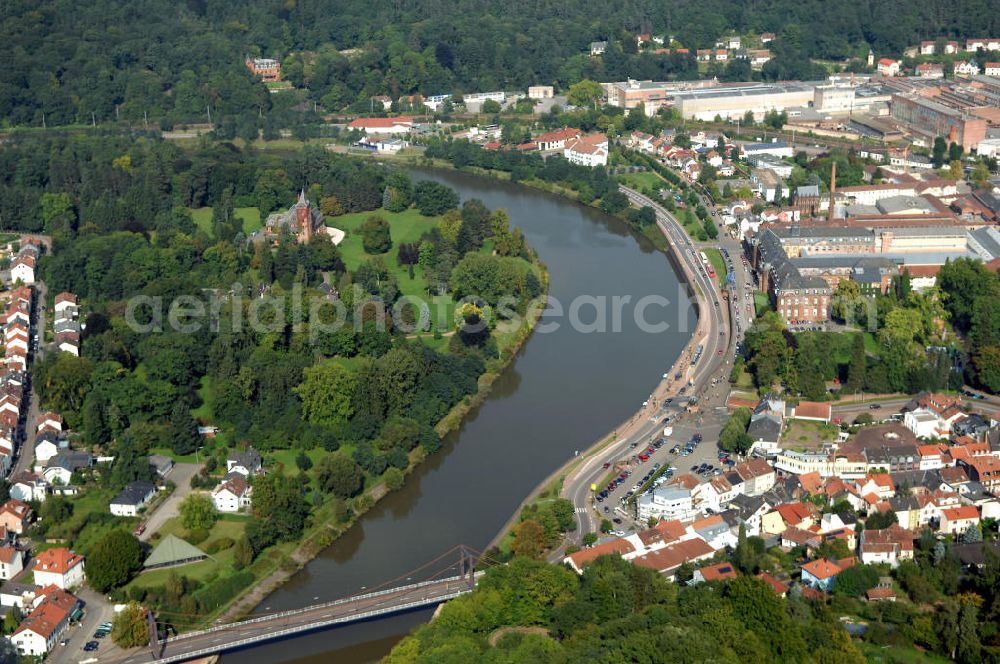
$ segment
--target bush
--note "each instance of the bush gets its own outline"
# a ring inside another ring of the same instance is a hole
[[[254,580],[254,575],[248,571],[243,571],[215,581],[204,588],[197,595],[200,611],[204,613],[211,613],[224,605],[237,595],[245,588],[251,585]]]
[[[223,537],[213,541],[209,544],[204,549],[207,554],[214,554],[228,549],[234,546],[236,542],[231,538]]]
[[[207,529],[197,528],[190,531],[185,539],[190,543],[196,545],[206,540],[210,534]]]

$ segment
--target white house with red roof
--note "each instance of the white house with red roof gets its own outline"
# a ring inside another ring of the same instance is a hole
[[[212,499],[217,511],[222,512],[238,512],[251,504],[252,488],[240,474],[235,474],[231,478],[220,483],[212,492]]]
[[[349,129],[361,131],[367,135],[376,134],[407,134],[413,129],[413,118],[408,116],[400,116],[391,118],[358,118],[352,121],[348,125]]]
[[[18,255],[13,262],[10,269],[11,279],[15,283],[19,281],[24,284],[33,284],[35,280],[35,258],[30,255],[22,254]]]
[[[984,75],[992,77],[1000,77],[1000,62],[986,62],[983,67],[983,71]]]
[[[4,580],[8,580],[12,579],[20,573],[24,567],[24,555],[16,546],[4,545],[0,547],[0,579]]]
[[[608,140],[605,134],[589,134],[565,141],[564,157],[570,162],[592,168],[598,166],[606,166],[608,159]]]
[[[41,586],[55,585],[63,590],[81,585],[85,580],[84,565],[84,557],[64,547],[45,550],[36,557],[33,566],[33,572],[35,583]]]
[[[878,60],[877,67],[878,73],[888,77],[893,77],[899,75],[900,71],[900,62],[889,58],[882,58]]]
[[[54,310],[56,319],[62,318],[69,318],[75,315],[79,305],[78,297],[74,294],[69,292],[61,292],[55,296]]]
[[[859,548],[860,559],[863,564],[881,564],[886,563],[895,569],[901,561],[914,559],[914,541],[915,537],[913,532],[896,524],[892,524],[886,529],[866,529],[861,532]]]
[[[980,520],[980,515],[979,511],[975,506],[969,505],[959,505],[952,507],[948,507],[941,510],[940,523],[938,530],[939,534],[945,534],[958,535],[963,533],[972,525],[978,524]]]
[[[9,638],[22,656],[43,657],[54,648],[60,637],[69,625],[79,605],[79,601],[74,595],[50,586],[38,592],[35,597],[43,597],[41,601],[22,622]]]

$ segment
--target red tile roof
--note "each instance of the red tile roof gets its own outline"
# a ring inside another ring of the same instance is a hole
[[[705,581],[722,581],[728,579],[735,578],[737,573],[730,562],[724,562],[704,567],[699,570]]]
[[[572,554],[569,557],[577,568],[580,569],[585,565],[602,555],[616,554],[621,555],[633,553],[636,549],[627,539],[619,538],[587,548]]]
[[[44,551],[36,557],[33,567],[34,571],[39,571],[51,573],[64,574],[74,567],[83,562],[83,557],[63,547],[59,547]]]
[[[826,559],[817,559],[805,564],[801,565],[801,569],[819,580],[824,580],[835,576],[842,571],[837,565]]]
[[[961,505],[961,506],[946,508],[942,510],[943,517],[950,521],[969,520],[971,519],[978,520],[980,515],[978,510],[975,506],[969,505]]]
[[[806,401],[802,401],[794,408],[794,416],[802,418],[830,419],[832,411],[830,403],[825,403]]]
[[[762,579],[770,585],[776,594],[783,595],[787,594],[788,587],[783,583],[779,581],[774,577],[766,572],[760,572],[756,578]]]

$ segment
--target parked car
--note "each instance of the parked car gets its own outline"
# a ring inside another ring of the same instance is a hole
[[[99,647],[98,641],[89,641],[84,647],[84,651],[89,652],[96,651]]]

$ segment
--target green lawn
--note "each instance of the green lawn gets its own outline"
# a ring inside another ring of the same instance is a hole
[[[764,293],[756,292],[754,294],[755,312],[757,317],[761,316],[765,312],[771,309],[768,295]]]
[[[706,248],[704,251],[716,273],[716,277],[720,284],[724,283],[726,277],[727,269],[726,262],[718,249],[712,248]]]
[[[617,180],[631,188],[640,190],[651,189],[655,190],[666,187],[667,183],[658,175],[650,170],[645,172],[631,173],[616,176]]]
[[[923,652],[914,648],[895,646],[879,646],[874,644],[858,641],[854,641],[870,664],[943,664],[951,660],[932,653]]]
[[[258,208],[254,207],[242,207],[234,209],[235,215],[243,221],[243,232],[248,235],[261,228],[260,214]],[[211,222],[212,214],[212,207],[203,207],[205,208],[190,209],[195,224],[208,235],[212,236],[212,226]]]
[[[450,295],[431,298],[428,294],[422,268],[415,266],[412,279],[407,266],[399,265],[396,256],[399,244],[418,242],[422,236],[435,228],[440,220],[436,217],[424,217],[415,208],[399,213],[393,213],[382,210],[349,214],[327,218],[327,225],[343,230],[347,234],[339,246],[344,263],[349,270],[353,271],[360,265],[374,256],[365,252],[359,230],[363,223],[374,214],[380,215],[389,223],[392,248],[381,256],[389,270],[396,278],[402,294],[427,301],[431,311],[432,328],[438,327],[438,321],[442,321],[439,330],[448,331],[453,328],[454,302]],[[490,252],[492,248],[491,241],[487,241],[482,251]],[[425,337],[430,345],[436,345],[429,335]]]
[[[232,547],[211,555],[202,561],[178,567],[146,571],[137,576],[129,585],[146,588],[163,585],[168,577],[173,572],[180,576],[184,576],[201,581],[231,571],[234,552]],[[204,551],[213,541],[228,537],[235,542],[243,535],[248,518],[238,516],[233,519],[220,519],[211,529],[209,538],[195,546]],[[158,531],[163,537],[170,533],[185,540],[188,534],[181,525],[178,517],[167,521]]]

